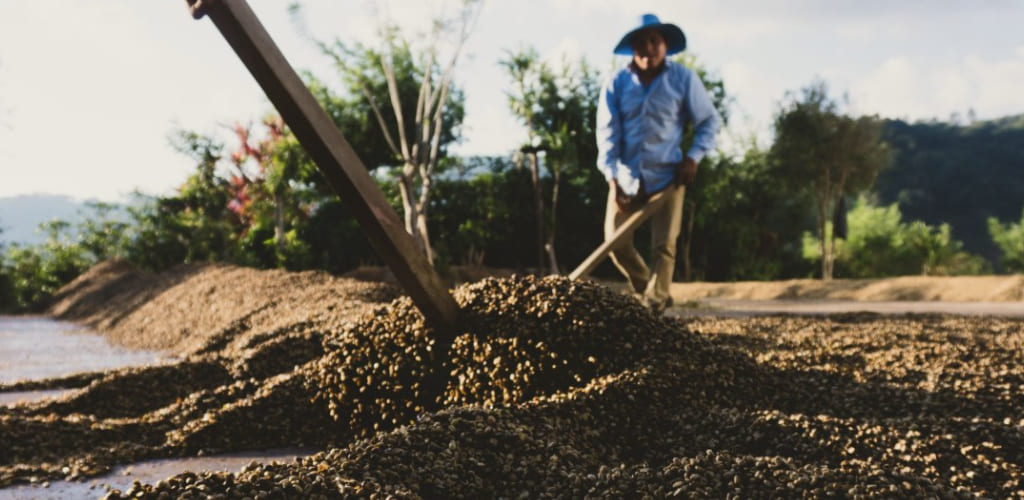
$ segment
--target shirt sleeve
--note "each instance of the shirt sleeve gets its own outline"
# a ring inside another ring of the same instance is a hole
[[[616,178],[619,163],[621,155],[622,141],[622,126],[620,113],[615,92],[614,77],[605,84],[600,96],[598,104],[596,129],[598,152],[597,167],[608,181]]]
[[[706,89],[695,71],[691,71],[689,81],[689,88],[684,101],[684,113],[693,121],[695,132],[694,141],[686,155],[698,162],[708,153],[714,149],[716,144],[716,137],[722,125],[722,120],[716,109]]]

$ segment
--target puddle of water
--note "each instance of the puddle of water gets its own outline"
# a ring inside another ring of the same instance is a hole
[[[81,372],[105,370],[165,362],[173,358],[165,353],[124,348],[110,344],[105,338],[80,326],[43,317],[22,317],[0,316],[0,383],[9,383],[21,380],[34,380],[68,375]],[[116,468],[109,474],[80,482],[50,481],[45,483],[21,485],[0,489],[0,500],[27,499],[60,500],[103,497],[110,487],[126,491],[135,480],[147,483],[153,483],[187,471],[238,471],[251,462],[289,462],[300,456],[308,456],[318,451],[311,449],[286,449],[247,452],[207,457],[181,458],[148,461]],[[0,392],[0,406],[57,397],[71,391],[65,390],[41,390],[33,391]]]
[[[30,499],[49,500],[64,500],[88,498],[99,498],[105,495],[109,489],[118,489],[122,491],[129,489],[134,481],[153,484],[159,481],[184,472],[219,471],[237,472],[253,461],[262,463],[281,462],[292,462],[297,457],[309,456],[318,450],[298,448],[237,453],[217,456],[147,461],[115,468],[109,474],[79,482],[53,481],[43,484],[29,484],[0,489],[0,500]]]
[[[57,398],[74,391],[67,389],[54,389],[52,390],[18,391],[12,392],[0,392],[0,406],[12,406],[19,403],[34,402]]]
[[[44,317],[26,317],[0,316],[0,383],[9,383],[21,380],[33,380],[68,375],[80,372],[106,370],[130,366],[146,365],[165,361],[169,357],[163,352],[128,349],[111,344],[106,338],[81,326]]]
[[[869,312],[884,314],[904,314],[908,313],[927,314],[981,315],[988,316],[1024,317],[1024,302],[959,302],[937,301],[864,301],[842,300],[791,299],[755,300],[707,298],[696,301],[698,308],[674,308],[668,313],[675,316],[729,316],[738,317],[777,313],[815,315],[822,315],[842,313]]]

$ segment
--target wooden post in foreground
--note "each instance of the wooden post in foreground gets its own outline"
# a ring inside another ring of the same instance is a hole
[[[667,199],[666,192],[675,189],[683,189],[680,187],[671,186],[653,195],[643,207],[629,216],[616,230],[611,237],[607,239],[596,249],[574,270],[569,275],[570,279],[575,280],[586,277],[592,271],[611,253],[611,249],[620,242],[626,234],[634,230],[641,224],[648,219],[664,204]]]
[[[363,163],[287,61],[245,0],[186,0],[195,19],[208,15],[259,84],[336,193],[352,212],[373,246],[430,324],[438,328],[438,342],[444,346],[450,344],[458,315],[458,306],[437,274],[405,229],[397,214],[372,179]]]

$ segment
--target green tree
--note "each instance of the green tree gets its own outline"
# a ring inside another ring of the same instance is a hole
[[[986,220],[993,216],[1001,221],[1014,220],[1019,216],[1024,195],[1024,175],[1020,174],[1024,161],[1024,114],[962,125],[948,122],[928,121],[909,123],[897,120],[886,121],[884,138],[893,148],[893,165],[880,174],[876,187],[881,203],[898,202],[906,217],[934,225],[949,223],[955,236],[973,253],[981,255],[999,266],[1001,251],[993,241]]]
[[[721,181],[724,177],[712,175],[709,179],[708,171],[718,165],[729,162],[718,162],[710,155],[702,160],[696,184],[688,192],[684,207],[684,229],[681,234],[681,245],[676,258],[682,260],[681,272],[683,280],[690,280],[694,274],[692,249],[695,243],[695,234],[698,224],[730,216],[720,210],[726,206],[721,204],[719,199],[706,196],[701,185],[707,185],[709,191],[715,191],[711,186],[716,178]],[[708,93],[716,110],[723,121],[723,126],[728,124],[732,99],[727,93],[724,82],[719,76],[707,70],[692,53],[683,53],[673,57],[674,61],[695,71]],[[693,125],[687,123],[681,147],[684,152],[691,147],[695,134]],[[705,231],[705,236],[710,236],[710,232]],[[728,176],[730,172],[724,172]]]
[[[76,223],[57,219],[40,224],[39,230],[47,235],[45,242],[35,245],[14,245],[0,251],[0,310],[21,311],[42,308],[57,290],[99,261],[122,256],[127,242],[126,229],[129,225],[118,205],[104,202],[88,202],[84,210],[79,210]]]
[[[0,312],[9,312],[15,310],[15,302],[13,286],[10,274],[7,268],[6,253],[6,248],[4,243],[0,240]],[[3,232],[3,228],[0,226],[0,236]]]
[[[987,219],[988,228],[994,243],[1001,250],[1000,263],[1004,270],[1014,272],[1024,272],[1024,209],[1022,212],[1020,222],[1003,225],[995,216]]]
[[[54,220],[40,224],[40,229],[48,235],[46,241],[37,245],[26,246],[14,244],[6,250],[4,257],[4,274],[8,277],[13,310],[40,310],[45,307],[47,300],[62,286],[72,280],[95,263],[95,258],[76,242],[72,226],[68,221]]]
[[[242,239],[242,246],[253,247],[265,246],[272,249],[273,260],[262,264],[293,269],[306,267],[309,248],[298,237],[298,229],[309,216],[308,203],[316,189],[309,181],[315,176],[315,168],[296,139],[278,115],[270,115],[263,120],[263,137],[253,139],[251,127],[236,123],[235,130],[238,145],[231,156],[235,174],[232,184],[235,194],[231,204],[247,226]],[[270,238],[263,237],[268,230],[273,231]]]
[[[509,107],[527,130],[526,142],[520,150],[527,162],[531,176],[535,222],[537,267],[555,273],[559,272],[556,244],[560,198],[564,178],[583,184],[594,175],[596,154],[593,125],[599,89],[597,74],[584,59],[574,64],[564,59],[557,71],[541,60],[534,48],[522,48],[515,52],[508,52],[499,64],[504,67],[513,87],[507,94]],[[550,201],[546,208],[539,152],[544,152],[544,163],[550,178]]]
[[[520,208],[524,197],[530,194],[532,187],[528,173],[514,166],[508,157],[471,157],[458,159],[458,170],[468,173],[459,177],[445,176],[436,184],[437,195],[434,199],[432,227],[436,234],[445,234],[446,238],[437,242],[438,255],[453,263],[468,265],[479,265],[485,262],[492,266],[520,269],[535,265],[535,261],[529,257],[533,242],[521,236],[530,233],[532,217]]]
[[[391,154],[401,198],[406,229],[432,263],[434,258],[428,226],[431,191],[435,176],[445,152],[444,146],[452,140],[462,118],[462,93],[453,92],[452,79],[456,64],[478,16],[481,3],[477,1],[466,1],[453,18],[436,19],[425,46],[414,52],[409,42],[394,23],[382,21],[379,25],[380,49],[374,49],[358,44],[350,48],[337,39],[333,44],[317,42],[322,51],[333,59],[351,93],[364,96],[374,116]],[[451,49],[446,62],[442,63],[442,38],[451,37]]]
[[[548,149],[547,145],[542,143],[542,138],[548,131],[537,126],[535,119],[541,113],[539,102],[548,85],[554,78],[547,65],[539,60],[539,55],[534,49],[524,49],[517,53],[508,53],[507,58],[498,62],[505,68],[515,87],[514,91],[506,94],[512,111],[527,128],[527,139],[520,152],[527,156],[533,191],[533,207],[536,242],[536,267],[541,270],[545,269],[544,250],[545,244],[544,201],[539,162],[539,153]],[[551,272],[557,273],[557,263],[552,246],[548,246]],[[551,238],[555,238],[552,231]]]
[[[127,242],[129,227],[129,223],[121,212],[121,207],[117,204],[102,202],[86,202],[87,213],[80,213],[79,222],[77,226],[78,244],[82,246],[83,250],[89,253],[95,262],[103,261],[113,258],[123,258]]]
[[[196,161],[196,169],[172,196],[150,196],[136,193],[134,202],[127,207],[130,221],[124,255],[127,260],[140,267],[153,270],[162,270],[181,263],[203,261],[232,261],[240,256],[237,240],[243,226],[239,207],[234,203],[237,192],[231,182],[217,175],[217,166],[222,154],[223,144],[207,136],[189,131],[179,130],[170,136],[171,146]]]
[[[683,235],[686,246],[680,251],[685,266],[683,278],[711,281],[768,280],[788,276],[803,276],[808,272],[801,253],[800,239],[805,228],[814,226],[807,210],[808,202],[806,194],[790,192],[777,172],[771,156],[752,142],[743,158],[735,159],[727,155],[720,155],[703,163],[695,183],[687,193],[688,203]]]
[[[840,113],[838,102],[829,97],[826,85],[819,81],[804,88],[799,96],[789,95],[777,114],[775,121],[775,140],[771,152],[779,167],[779,175],[790,181],[794,191],[808,189],[813,196],[820,246],[822,280],[832,279],[836,245],[835,235],[826,235],[826,223],[833,218],[842,198],[870,187],[877,175],[889,162],[889,148],[881,137],[881,122],[875,117],[851,117]]]
[[[78,243],[75,229],[72,224],[66,221],[57,219],[40,224],[40,228],[47,236],[46,241],[36,248],[42,257],[42,267],[40,273],[44,278],[45,284],[42,288],[42,299],[47,294],[51,294],[64,284],[68,283],[97,261],[95,256],[89,254],[88,250]]]
[[[9,312],[22,312],[41,300],[46,295],[43,291],[49,284],[43,273],[44,264],[43,257],[36,248],[28,248],[15,244],[5,249],[3,263],[5,278],[9,286],[8,298],[4,305],[4,309]]]

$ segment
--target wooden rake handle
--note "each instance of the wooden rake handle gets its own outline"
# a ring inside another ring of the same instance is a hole
[[[437,339],[444,353],[454,336],[459,313],[458,305],[430,263],[406,231],[402,222],[381,191],[358,156],[288,62],[245,0],[185,0],[194,18],[209,17],[261,87],[338,196],[355,217],[363,232],[429,323],[437,327]]]
[[[626,235],[630,233],[654,214],[667,200],[676,189],[682,189],[682,187],[672,185],[667,188],[651,196],[648,202],[639,210],[631,214],[621,225],[616,228],[615,232],[590,254],[569,276],[572,280],[584,278],[591,272],[610,254],[612,249],[620,243]]]

